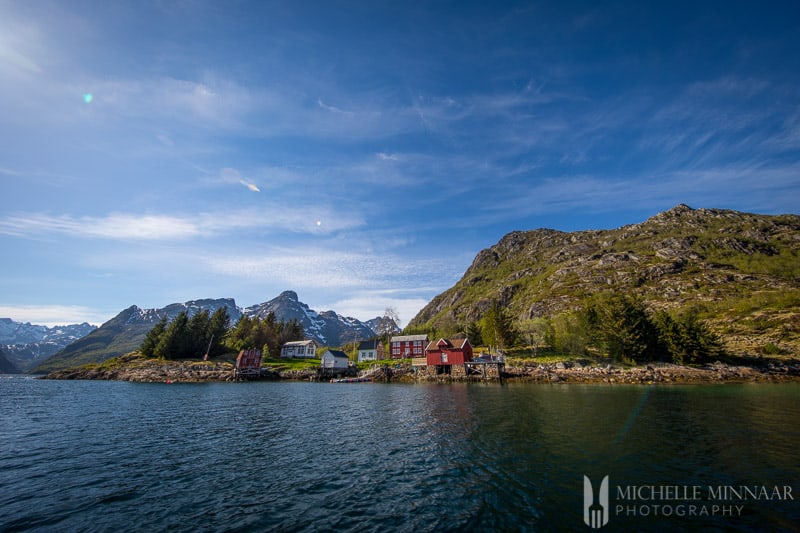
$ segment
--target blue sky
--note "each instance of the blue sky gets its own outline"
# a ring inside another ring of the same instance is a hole
[[[86,321],[99,324],[133,303],[145,308],[205,297],[234,297],[240,306],[258,304],[290,288],[312,307],[368,320],[393,305],[404,325],[435,295],[455,284],[477,253],[511,231],[548,227],[564,230],[611,228],[639,221],[679,203],[771,214],[799,212],[800,173],[800,10],[794,2],[305,2],[169,0],[93,1],[0,1],[0,316],[46,324]]]

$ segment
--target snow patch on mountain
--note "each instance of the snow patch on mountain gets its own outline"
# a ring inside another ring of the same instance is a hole
[[[57,326],[53,327],[17,322],[9,318],[0,318],[0,350],[5,353],[6,358],[18,368],[24,370],[51,356],[71,343],[83,337],[96,329],[96,327],[87,323]]]

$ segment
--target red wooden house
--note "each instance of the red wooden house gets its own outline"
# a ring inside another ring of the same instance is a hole
[[[238,379],[244,377],[256,377],[260,375],[260,370],[262,359],[262,351],[258,349],[248,349],[246,350],[241,350],[236,360],[234,371],[234,376]]]
[[[427,365],[432,366],[446,366],[450,365],[463,364],[472,360],[473,350],[471,345],[467,339],[455,339],[451,340],[445,339],[440,339],[435,342],[431,341],[426,348]]]
[[[403,358],[420,358],[425,356],[425,347],[428,343],[428,338],[426,334],[416,335],[395,336],[390,339],[390,351],[392,359]]]

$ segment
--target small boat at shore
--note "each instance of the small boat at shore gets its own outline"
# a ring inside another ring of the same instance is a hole
[[[359,378],[349,378],[331,379],[329,383],[358,383],[371,382],[373,378],[369,377],[363,377]]]

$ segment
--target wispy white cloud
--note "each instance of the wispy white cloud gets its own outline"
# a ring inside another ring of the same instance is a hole
[[[61,234],[84,238],[98,238],[116,240],[160,241],[183,240],[198,237],[210,237],[245,229],[257,229],[265,231],[284,230],[295,233],[328,234],[345,229],[361,226],[360,217],[339,215],[326,208],[313,208],[307,211],[286,209],[274,204],[263,210],[245,209],[235,212],[203,213],[191,215],[168,215],[148,214],[140,215],[123,213],[97,217],[76,217],[68,215],[55,216],[44,214],[32,214],[10,215],[0,219],[0,233],[17,237],[28,237],[52,234]],[[323,221],[325,225],[316,223]]]
[[[30,72],[38,74],[42,72],[42,68],[31,59],[27,57],[10,46],[10,45],[0,42],[0,64],[6,63],[5,64]]]
[[[2,174],[10,176],[21,176],[22,174],[21,172],[6,168],[4,168],[0,167],[0,174]]]
[[[616,211],[620,205],[636,206],[637,209],[657,211],[679,203],[702,206],[743,206],[756,211],[765,209],[769,212],[794,212],[793,198],[787,197],[786,192],[797,186],[798,165],[770,166],[748,162],[700,169],[684,169],[649,175],[614,179],[589,175],[568,175],[543,179],[538,184],[531,186],[525,184],[506,188],[504,201],[495,203],[487,202],[475,210],[473,221],[489,224],[507,220],[512,212],[515,218],[558,213],[585,212],[599,213]]]
[[[104,217],[82,217],[76,218],[68,215],[54,216],[39,214],[8,216],[0,219],[0,233],[19,237],[46,234],[63,234],[91,238],[100,238],[126,240],[160,240],[183,239],[200,234],[200,228],[189,219],[160,215],[148,215],[138,216],[127,214],[117,214]]]
[[[443,284],[452,281],[453,273],[451,268],[443,268],[441,262],[423,258],[405,258],[397,256],[346,252],[316,248],[275,248],[267,254],[236,256],[214,257],[207,259],[209,268],[214,272],[228,276],[281,283],[286,286],[310,288],[371,289],[403,288],[425,286],[436,280]]]
[[[317,103],[320,108],[326,111],[343,115],[350,117],[354,116],[354,113],[350,111],[346,111],[332,105],[326,104],[320,99],[318,98]]]
[[[357,292],[353,296],[335,301],[330,304],[330,308],[345,316],[352,316],[364,320],[382,316],[387,308],[393,308],[397,313],[400,320],[399,326],[403,327],[429,302],[431,297],[440,292],[442,288],[431,288],[426,292],[422,290],[416,291],[416,294],[425,294],[425,297],[405,297],[393,296],[382,291],[366,292]]]

